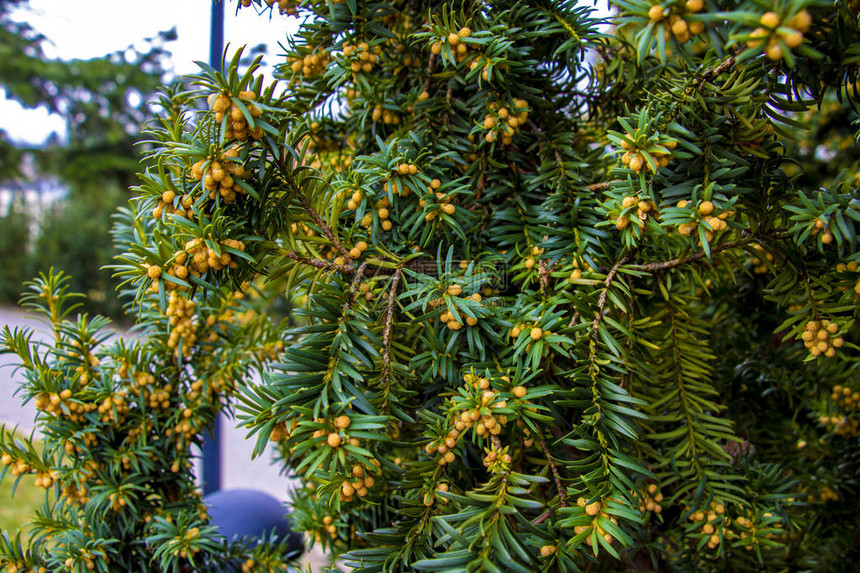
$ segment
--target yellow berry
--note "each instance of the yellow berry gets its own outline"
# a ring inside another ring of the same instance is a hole
[[[769,11],[762,15],[760,19],[761,25],[769,28],[774,29],[778,27],[780,22],[780,18],[775,12]]]
[[[650,21],[657,22],[663,19],[664,15],[664,12],[662,7],[658,5],[654,5],[649,9],[648,14]]]

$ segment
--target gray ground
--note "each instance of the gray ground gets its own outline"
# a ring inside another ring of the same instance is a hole
[[[252,460],[253,441],[244,439],[246,431],[235,428],[233,420],[222,419],[222,489],[247,488],[263,491],[282,501],[288,500],[290,487],[295,483],[279,474],[278,468],[270,463],[271,453],[267,451],[257,459]],[[18,364],[16,356],[0,355],[0,423],[18,426],[19,432],[28,433],[33,430],[36,410],[32,403],[22,405],[20,399],[14,393],[21,380],[21,375],[14,372],[14,365]],[[44,341],[50,339],[50,331],[47,327],[16,307],[0,306],[0,329],[8,325],[10,329],[27,327],[35,330],[34,340]],[[316,553],[314,561],[319,563],[319,555]]]

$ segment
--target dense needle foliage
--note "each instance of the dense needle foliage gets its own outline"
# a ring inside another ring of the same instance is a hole
[[[277,86],[232,60],[223,74],[209,68],[163,95],[161,120],[147,135],[152,152],[131,207],[118,222],[115,239],[125,251],[115,267],[148,339],[77,368],[76,339],[89,351],[88,323],[60,323],[52,362],[30,360],[22,336],[6,332],[5,345],[21,354],[31,379],[23,394],[42,403],[48,444],[41,463],[7,439],[2,446],[13,469],[21,458],[58,494],[37,522],[43,534],[32,555],[13,558],[62,570],[87,566],[64,560],[89,543],[113,563],[142,563],[154,570],[201,570],[219,561],[220,547],[188,494],[187,448],[237,385],[236,415],[262,451],[269,442],[302,485],[291,506],[295,524],[357,571],[852,571],[858,530],[858,352],[855,320],[860,294],[856,229],[860,216],[856,103],[860,37],[857,3],[615,0],[606,20],[578,2],[250,2],[242,9],[299,14],[304,24],[288,43]],[[122,394],[124,423],[89,408],[121,391],[142,372],[169,386],[167,403],[152,409],[144,392]],[[226,306],[279,300],[289,319],[276,329],[265,312],[225,314]],[[251,355],[268,364],[261,385],[244,384]],[[242,570],[276,569],[277,552],[265,563],[260,545]],[[122,524],[120,531],[88,521],[95,510]],[[80,483],[81,464],[93,464],[91,481]]]

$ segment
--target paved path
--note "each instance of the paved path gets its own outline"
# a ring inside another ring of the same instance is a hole
[[[270,463],[272,456],[268,450],[261,456],[252,461],[253,440],[245,440],[245,430],[235,428],[234,421],[222,418],[222,489],[249,488],[263,491],[282,501],[288,500],[290,487],[297,483],[279,474],[278,467]],[[17,426],[22,433],[29,433],[35,426],[34,422],[36,411],[33,402],[22,406],[20,398],[14,395],[23,378],[21,374],[14,371],[14,365],[19,364],[16,355],[0,355],[0,423]],[[0,329],[8,325],[10,329],[26,327],[34,330],[33,340],[45,342],[51,339],[50,328],[16,307],[0,306]],[[198,462],[196,473],[200,475]]]

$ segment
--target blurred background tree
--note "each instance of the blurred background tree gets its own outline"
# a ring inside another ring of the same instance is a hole
[[[0,252],[5,270],[0,275],[0,303],[16,301],[24,279],[52,266],[65,270],[72,278],[73,289],[87,294],[89,310],[117,315],[120,308],[111,278],[97,270],[110,262],[112,251],[109,232],[110,216],[118,205],[126,203],[139,161],[135,143],[140,137],[141,125],[152,116],[147,103],[156,87],[162,83],[167,52],[163,46],[176,37],[175,29],[148,39],[143,50],[131,48],[88,60],[46,59],[43,47],[49,40],[30,25],[12,18],[16,11],[28,8],[28,0],[4,0],[0,5],[0,85],[7,96],[27,108],[41,107],[64,118],[66,137],[54,136],[38,146],[12,141],[5,132],[0,131],[0,186],[10,191],[13,198],[0,213]],[[46,178],[67,191],[63,198],[37,213],[28,213],[22,194],[27,188]]]

